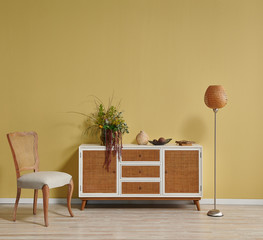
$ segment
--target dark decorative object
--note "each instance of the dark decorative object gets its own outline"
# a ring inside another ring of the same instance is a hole
[[[159,140],[155,139],[152,141],[149,140],[150,143],[154,145],[164,145],[168,143],[173,139],[171,138],[167,139],[161,138],[157,139]]]

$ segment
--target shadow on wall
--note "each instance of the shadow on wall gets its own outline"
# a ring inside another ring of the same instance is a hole
[[[100,137],[101,131],[96,128],[96,127],[92,129],[88,130],[89,124],[88,126],[87,121],[84,120],[81,125],[80,128],[82,132],[81,138],[81,142],[84,144],[100,144]]]
[[[71,175],[72,175],[73,180],[74,184],[74,189],[72,198],[77,198],[78,196],[78,151],[78,146],[73,146],[69,149],[65,150],[65,156],[69,156],[65,163],[65,165],[59,169],[58,170],[58,171],[65,172]],[[64,187],[58,188],[55,189],[51,197],[54,198],[65,198],[67,197],[68,189],[65,185]]]
[[[190,116],[185,120],[180,128],[180,134],[186,140],[190,140],[195,141],[198,145],[203,139],[207,128],[203,119],[197,116]]]

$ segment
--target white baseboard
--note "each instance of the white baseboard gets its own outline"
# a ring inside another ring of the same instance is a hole
[[[91,200],[93,201],[89,201],[89,203],[94,204],[145,204],[166,204],[179,203],[179,201],[160,201],[155,200],[149,201],[135,201],[131,200],[125,201],[111,201],[107,200],[103,201]],[[263,205],[263,199],[217,199],[217,204],[234,205]],[[65,199],[67,198],[50,198],[49,201],[50,204],[65,204],[67,200]],[[15,200],[15,198],[0,198],[0,204],[14,204]],[[28,204],[32,204],[33,202],[33,198],[21,198],[19,202],[20,203]],[[201,205],[209,204],[213,204],[214,203],[214,199],[201,199],[200,202]],[[73,198],[75,199],[72,199],[72,204],[81,204],[81,200],[77,198]],[[37,202],[42,204],[43,201],[42,198],[39,198]],[[180,201],[181,204],[184,201]]]
[[[234,205],[263,205],[263,199],[217,199],[216,202],[217,204]],[[214,203],[214,199],[201,199],[200,202],[200,204],[212,204]]]
[[[65,198],[50,198],[49,201],[50,204],[65,204],[67,203],[67,199]],[[14,198],[0,198],[0,204],[14,204],[16,199]],[[26,204],[33,204],[33,198],[21,198],[19,201],[19,203]],[[81,200],[79,199],[72,199],[72,204],[81,204]],[[41,204],[43,203],[43,199],[39,197],[37,202]]]

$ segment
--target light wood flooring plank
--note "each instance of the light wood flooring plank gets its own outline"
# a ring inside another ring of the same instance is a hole
[[[72,208],[75,217],[70,217],[66,205],[52,204],[49,205],[49,228],[44,227],[43,209],[40,203],[38,207],[37,215],[32,215],[32,206],[28,204],[19,204],[16,223],[12,221],[13,204],[0,204],[0,238],[5,240],[14,239],[55,240],[60,239],[111,240],[151,240],[198,239],[244,239],[263,240],[263,206],[220,205],[218,206],[225,216],[221,218],[213,218],[206,215],[207,211],[212,208],[212,205],[201,205],[201,211],[196,211],[195,205],[91,205],[80,212],[80,205],[73,205]]]

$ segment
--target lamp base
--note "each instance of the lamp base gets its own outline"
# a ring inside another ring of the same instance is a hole
[[[208,216],[213,217],[222,217],[223,215],[223,214],[220,210],[216,209],[211,209],[213,210],[209,210],[207,214]]]

